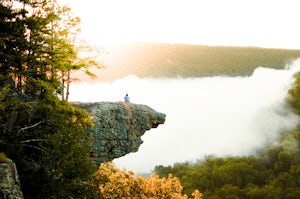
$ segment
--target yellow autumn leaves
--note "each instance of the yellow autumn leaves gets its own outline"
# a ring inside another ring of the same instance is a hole
[[[167,178],[160,178],[158,175],[154,174],[147,178],[135,174],[131,171],[128,171],[124,169],[117,169],[113,163],[106,163],[100,165],[96,175],[96,181],[99,185],[100,191],[103,197],[108,199],[121,199],[119,198],[128,199],[181,199],[188,199],[188,196],[182,193],[183,188],[178,178],[174,177],[170,174]],[[202,199],[202,194],[196,189],[192,195],[194,199]]]

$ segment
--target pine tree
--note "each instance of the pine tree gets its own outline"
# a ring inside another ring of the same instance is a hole
[[[79,59],[74,45],[69,38],[71,29],[77,24],[78,20],[74,17],[74,21],[67,17],[70,10],[65,7],[61,7],[53,0],[21,0],[17,1],[9,0],[0,0],[0,23],[1,27],[0,38],[0,140],[0,152],[3,152],[16,163],[19,173],[25,198],[73,198],[78,197],[83,198],[97,192],[89,182],[95,169],[94,164],[89,158],[90,143],[85,130],[92,125],[88,115],[65,101],[64,86],[71,76],[65,74],[72,70],[78,70],[87,66]],[[70,23],[64,30],[62,24]]]

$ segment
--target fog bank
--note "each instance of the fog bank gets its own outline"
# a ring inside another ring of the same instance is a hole
[[[298,63],[296,62],[284,71],[258,67],[250,77],[226,77],[188,78],[164,79],[139,78],[135,76],[128,76],[110,83],[101,82],[89,84],[83,82],[72,85],[70,92],[70,101],[92,102],[101,101],[122,101],[127,92],[131,98],[132,103],[145,104],[167,115],[165,124],[149,131],[142,137],[144,141],[138,152],[127,155],[114,161],[117,166],[132,170],[136,172],[150,172],[157,165],[171,165],[176,162],[190,161],[201,158],[206,155],[214,154],[218,156],[229,155],[247,155],[275,140],[282,131],[294,128],[299,119],[288,110],[284,100],[293,81],[293,75],[297,70]]]

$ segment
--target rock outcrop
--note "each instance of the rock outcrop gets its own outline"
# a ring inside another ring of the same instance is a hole
[[[141,137],[146,131],[156,127],[160,124],[164,124],[166,115],[158,112],[148,106],[139,104],[119,102],[98,102],[94,103],[75,103],[74,105],[87,111],[93,118],[95,126],[88,131],[93,143],[90,155],[95,161],[98,164],[110,161],[116,158],[121,157],[129,153],[138,151],[139,146],[143,143]]]
[[[20,183],[19,178],[16,167],[15,163],[12,160],[8,159],[7,158],[7,162],[1,163],[0,164],[0,198],[7,199],[23,199],[23,194],[20,187]]]

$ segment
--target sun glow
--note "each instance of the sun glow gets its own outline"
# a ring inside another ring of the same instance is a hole
[[[233,0],[213,0],[209,1],[203,0],[154,0],[150,1],[146,0],[90,0],[82,1],[74,0],[70,1],[64,0],[59,0],[64,3],[68,3],[75,13],[81,17],[82,21],[82,32],[89,41],[103,45],[134,42],[186,43],[191,44],[243,46],[255,46],[285,48],[300,48],[300,42],[298,38],[300,34],[300,28],[296,25],[300,15],[298,11],[298,0],[277,1],[267,0],[262,1],[258,0],[249,0],[245,1]]]

